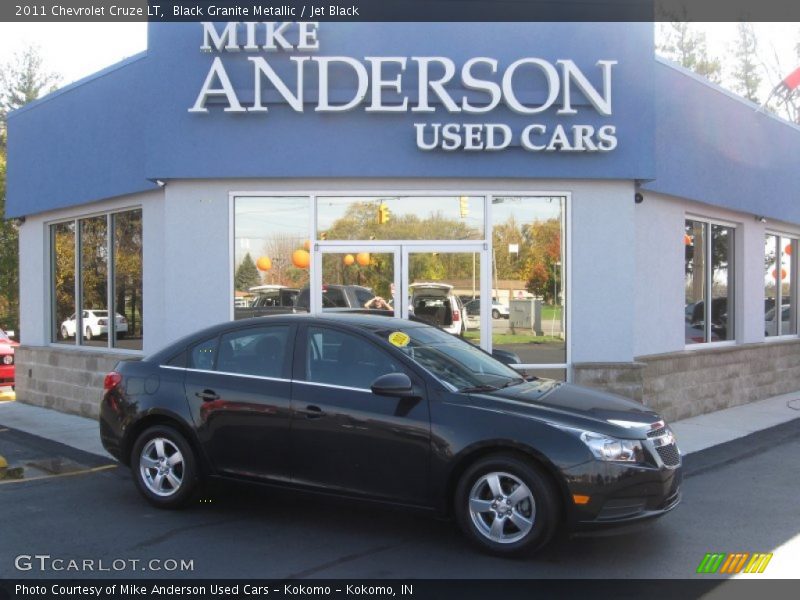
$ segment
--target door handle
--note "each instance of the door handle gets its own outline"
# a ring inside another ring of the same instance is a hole
[[[201,392],[195,393],[195,396],[201,399],[202,401],[207,402],[215,401],[220,399],[220,396],[213,391],[214,390],[206,389]]]
[[[305,415],[307,419],[315,419],[323,417],[325,414],[320,407],[313,405],[309,405],[303,410],[298,411]]]

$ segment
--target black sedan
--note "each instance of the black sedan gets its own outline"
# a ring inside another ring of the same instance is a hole
[[[503,555],[542,548],[562,524],[571,530],[637,521],[662,515],[678,505],[681,458],[670,429],[657,414],[636,403],[612,395],[554,381],[524,377],[476,347],[433,327],[388,317],[332,314],[271,316],[220,324],[183,339],[142,361],[123,361],[106,377],[100,422],[102,442],[108,451],[131,468],[137,488],[153,505],[170,508],[186,504],[204,478],[234,478],[420,507],[455,517],[467,536],[484,549]]]

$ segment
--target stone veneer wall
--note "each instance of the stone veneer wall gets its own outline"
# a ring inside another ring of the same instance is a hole
[[[634,363],[584,363],[574,365],[574,382],[616,393],[641,402],[657,411],[669,422],[800,390],[800,339],[762,343],[699,349],[666,354],[638,357]]]
[[[88,350],[63,349],[55,347],[39,347],[21,346],[15,349],[15,377],[17,401],[92,418],[97,418],[103,391],[103,381],[105,376],[121,360],[135,358],[130,355]]]

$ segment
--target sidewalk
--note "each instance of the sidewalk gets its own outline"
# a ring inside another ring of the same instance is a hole
[[[796,419],[800,418],[800,391],[675,422],[671,423],[683,455],[695,452],[733,440]],[[99,428],[95,420],[54,411],[13,401],[0,402],[0,428],[6,427],[22,431],[62,443],[87,452],[107,457],[99,438]]]

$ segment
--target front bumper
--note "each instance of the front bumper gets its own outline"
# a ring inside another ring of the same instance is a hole
[[[681,500],[680,487],[682,480],[682,468],[680,464],[674,467],[653,467],[593,461],[564,471],[570,495],[569,499],[568,522],[572,530],[588,530],[628,524],[660,517],[677,507]],[[589,496],[587,504],[575,504],[572,495]]]

